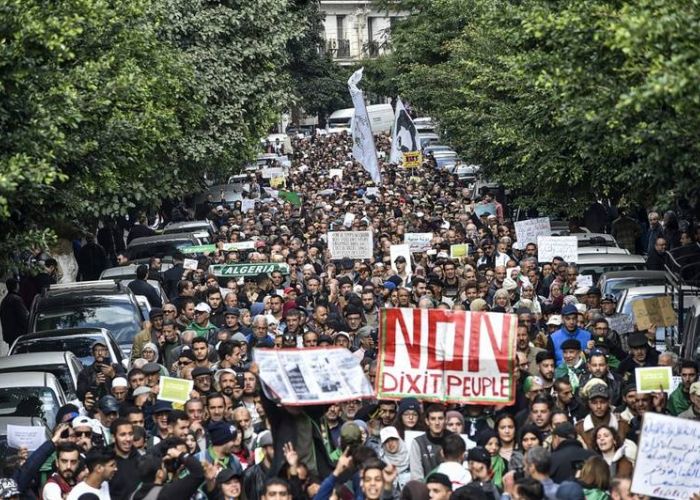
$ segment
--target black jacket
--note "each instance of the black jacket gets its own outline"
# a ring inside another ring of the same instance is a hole
[[[182,279],[184,271],[183,264],[181,263],[176,263],[173,267],[162,273],[165,292],[170,300],[174,299],[178,293],[178,284]]]
[[[134,448],[128,458],[117,457],[116,461],[118,469],[113,478],[109,483],[110,496],[114,500],[128,500],[130,496],[136,489],[140,482],[140,477],[138,465],[138,461],[140,456],[137,450]]]
[[[90,242],[83,246],[78,253],[77,260],[79,268],[79,277],[81,281],[85,281],[98,280],[102,272],[108,265],[106,252],[101,246],[93,242]]]
[[[194,495],[204,480],[204,471],[200,462],[193,456],[188,456],[182,460],[189,473],[185,476],[177,479],[167,484],[163,485],[157,497],[158,500],[187,499]],[[143,483],[139,489],[133,495],[133,500],[143,500],[150,491],[155,485],[151,483]]]
[[[162,301],[155,288],[146,281],[141,279],[136,279],[131,281],[128,286],[135,295],[141,295],[146,297],[152,308],[162,308]]]
[[[591,456],[596,454],[589,450],[583,448],[582,444],[576,440],[571,440],[567,439],[560,443],[556,450],[551,454],[551,463],[550,476],[553,481],[558,484],[566,480],[574,480],[576,472],[574,468],[575,463],[584,461]]]
[[[28,333],[28,326],[29,312],[20,295],[14,292],[10,292],[0,303],[0,322],[2,326],[2,334],[4,341],[11,346],[18,336]]]
[[[155,236],[156,232],[148,226],[140,224],[135,224],[131,229],[128,234],[127,239],[127,246],[134,238],[144,237]]]

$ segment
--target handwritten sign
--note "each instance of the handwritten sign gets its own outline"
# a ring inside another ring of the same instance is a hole
[[[343,221],[343,225],[348,228],[352,227],[352,225],[356,218],[356,214],[352,213],[349,212],[345,214]]]
[[[307,405],[328,404],[342,401],[374,397],[374,391],[360,365],[360,360],[346,348],[322,348],[288,349],[254,349],[254,359],[260,369],[260,375],[265,391],[273,398],[286,405]]]
[[[538,218],[514,222],[517,241],[513,244],[514,248],[520,249],[524,249],[528,243],[536,243],[538,236],[550,236],[552,235],[550,220],[548,217]]]
[[[346,258],[353,259],[368,259],[373,257],[373,236],[371,231],[348,231],[346,232],[328,232],[327,237],[328,245],[332,259],[342,259]]]
[[[578,286],[591,288],[592,286],[593,288],[593,276],[589,274],[580,274],[577,278],[576,282]]]
[[[631,489],[633,493],[674,500],[687,500],[700,490],[700,421],[673,417],[648,411],[644,415]]]
[[[412,253],[425,252],[432,247],[431,243],[433,238],[433,233],[428,232],[424,233],[404,233],[404,244],[409,245],[409,248]]]
[[[185,258],[183,262],[183,268],[189,270],[197,270],[198,266],[198,260],[194,259],[189,259]]]
[[[400,399],[404,397],[414,397],[429,401],[477,404],[510,404],[514,401],[513,370],[517,316],[510,314],[424,309],[394,308],[381,310],[377,389],[379,399]]]
[[[677,325],[677,315],[673,308],[670,296],[661,296],[645,299],[635,300],[632,305],[634,320],[640,330],[647,330],[652,325],[667,327]]]
[[[578,245],[576,236],[538,236],[537,240],[538,250],[538,260],[541,262],[551,262],[554,257],[560,257],[568,263],[577,261],[578,257]]]
[[[412,274],[412,270],[411,255],[410,250],[408,245],[404,244],[398,245],[391,245],[390,250],[391,267],[394,272],[397,272],[396,264],[395,261],[397,257],[402,256],[406,261],[406,270],[408,274]]]
[[[245,199],[241,200],[241,209],[242,213],[246,213],[250,210],[254,210],[255,208],[255,200],[251,199]]]
[[[634,324],[632,319],[630,315],[623,313],[617,313],[613,316],[604,317],[608,322],[610,329],[615,331],[620,334],[628,333],[634,331]]]
[[[477,203],[474,210],[477,216],[481,217],[485,215],[497,215],[497,209],[496,204],[492,202],[493,203]]]
[[[7,443],[9,447],[17,449],[24,447],[30,451],[34,451],[47,441],[46,429],[42,426],[26,426],[7,424]]]
[[[336,177],[338,177],[341,181],[343,177],[343,169],[341,168],[335,168],[333,169],[329,169],[329,177],[332,179]]]
[[[671,392],[673,385],[673,376],[671,367],[662,366],[658,367],[639,367],[635,368],[635,380],[637,393],[647,393],[663,391],[669,393]]]
[[[158,399],[171,402],[180,403],[185,403],[190,398],[190,394],[193,388],[193,381],[191,380],[170,377],[160,376]]]
[[[455,244],[450,246],[450,258],[454,259],[468,256],[468,244]]]

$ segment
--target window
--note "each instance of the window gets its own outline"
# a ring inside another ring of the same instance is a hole
[[[338,40],[345,39],[345,32],[344,28],[345,22],[345,16],[343,15],[340,15],[336,16],[336,39]]]

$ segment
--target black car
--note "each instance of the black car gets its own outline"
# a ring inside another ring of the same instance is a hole
[[[35,299],[31,307],[29,324],[31,332],[80,328],[103,328],[109,331],[124,353],[130,353],[134,337],[141,329],[144,318],[134,295],[125,285],[109,280],[76,283],[67,285],[54,285]]]

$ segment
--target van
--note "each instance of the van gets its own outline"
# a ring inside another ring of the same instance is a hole
[[[384,133],[389,133],[393,127],[394,117],[394,112],[391,104],[380,104],[376,105],[368,105],[367,110],[373,134]],[[331,133],[339,133],[343,131],[350,132],[355,109],[353,108],[346,108],[333,112],[328,119],[327,131]]]

